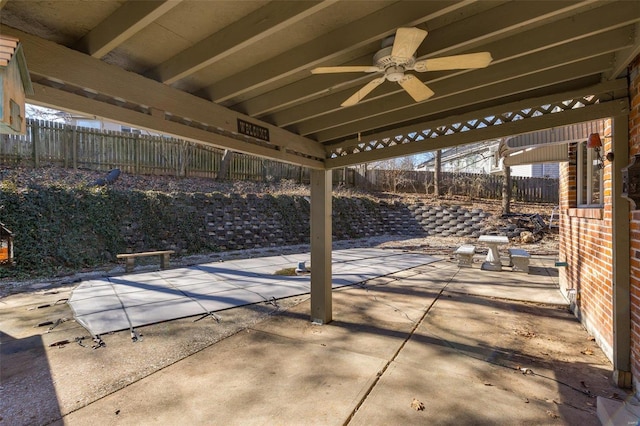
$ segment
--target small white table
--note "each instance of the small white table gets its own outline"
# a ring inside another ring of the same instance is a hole
[[[483,262],[481,269],[495,271],[502,271],[502,265],[499,254],[498,249],[498,245],[508,244],[509,241],[507,236],[487,235],[480,236],[478,241],[486,244],[489,248],[485,262]]]

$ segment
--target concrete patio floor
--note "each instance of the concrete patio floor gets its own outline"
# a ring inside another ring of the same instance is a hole
[[[14,295],[0,299],[1,373],[0,424],[214,424],[237,425],[287,424],[350,425],[429,424],[539,424],[597,425],[596,396],[624,400],[626,393],[610,384],[611,364],[567,308],[566,301],[559,292],[552,258],[533,257],[529,273],[480,271],[480,261],[465,269],[447,259],[333,290],[334,322],[321,326],[310,324],[308,294],[221,311],[218,322],[209,317],[196,322],[192,317],[140,327],[141,339],[133,344],[128,330],[102,336],[105,345],[94,349],[88,332],[73,320],[64,321],[47,333],[48,326],[35,327],[40,323],[73,318],[69,306],[55,301],[69,297],[72,287]]]
[[[280,270],[310,263],[310,255],[304,254],[271,256],[224,262],[214,262],[179,268],[95,279],[82,282],[72,292],[68,302],[73,310],[75,320],[85,327],[92,335],[101,335],[108,332],[137,328],[144,325],[186,317],[213,313],[230,308],[310,293],[310,275],[306,274],[292,276],[276,274]],[[334,250],[332,254],[332,287],[336,288],[357,283],[436,261],[434,257],[397,250],[388,250],[365,248],[353,248],[344,250]]]

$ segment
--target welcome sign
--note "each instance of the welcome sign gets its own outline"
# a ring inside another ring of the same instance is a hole
[[[266,141],[269,141],[269,129],[240,119],[237,119],[238,132],[241,134],[259,139]]]

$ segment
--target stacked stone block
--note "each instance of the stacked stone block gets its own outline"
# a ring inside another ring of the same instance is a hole
[[[463,237],[479,237],[480,235],[496,233],[496,229],[484,221],[491,217],[491,213],[485,212],[481,209],[467,209],[457,205],[444,206],[440,205],[426,205],[421,202],[408,206],[408,209],[411,213],[412,217],[420,224],[426,235],[431,236],[450,237],[448,236]]]
[[[209,237],[214,239],[217,247],[222,251],[247,249],[265,247],[271,247],[294,244],[299,244],[305,242],[299,231],[295,226],[288,230],[293,232],[285,232],[285,224],[283,212],[278,211],[274,197],[258,197],[254,194],[250,194],[244,197],[235,194],[227,197],[221,194],[214,194],[216,202],[212,204],[206,215],[208,233]],[[303,224],[299,227],[308,229],[308,225]]]
[[[307,197],[297,196],[287,196],[227,194],[218,193],[208,194],[199,193],[168,196],[154,201],[154,209],[148,214],[157,214],[164,218],[161,222],[156,222],[155,235],[160,235],[157,241],[148,241],[148,231],[134,213],[123,221],[122,230],[128,245],[134,252],[160,248],[177,250],[178,254],[211,250],[226,251],[308,244],[310,235],[310,204]],[[492,215],[477,209],[470,210],[459,206],[442,206],[419,203],[410,205],[397,201],[389,202],[372,200],[365,197],[334,197],[333,202],[333,240],[338,241],[388,235],[407,237],[440,236],[474,236],[501,231],[488,227],[484,221]]]
[[[478,237],[484,234],[502,234],[511,237],[518,236],[520,230],[513,225],[497,229],[486,221],[493,215],[480,209],[469,209],[456,205],[430,205],[420,202],[409,206],[399,202],[390,203],[383,201],[377,203],[367,199],[337,197],[333,201],[333,237],[335,241],[386,235],[393,235],[413,237],[433,236]],[[252,194],[246,196],[214,194],[214,202],[210,204],[206,217],[208,233],[220,250],[235,250],[309,243],[309,203],[303,196],[284,200],[268,196],[262,197]]]

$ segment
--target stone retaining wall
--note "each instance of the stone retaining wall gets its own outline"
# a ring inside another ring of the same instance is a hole
[[[215,193],[211,194],[198,194],[189,198],[171,198],[176,215],[182,213],[184,217],[174,219],[178,226],[194,228],[200,234],[202,250],[224,251],[274,247],[309,243],[309,223],[310,205],[307,197],[297,196],[248,195]],[[455,205],[446,206],[418,203],[409,205],[399,202],[376,202],[367,198],[333,197],[333,237],[335,241],[390,235],[415,238],[429,236],[465,236],[476,237],[482,234],[501,233],[513,236],[519,234],[517,229],[497,229],[488,222],[492,215],[479,209],[469,209]],[[164,232],[168,235],[159,243],[162,247],[145,247],[144,236],[137,226],[129,224],[122,230],[131,251],[167,248],[177,250],[179,254],[193,253],[192,243],[179,233],[172,233],[158,228],[157,232]]]

